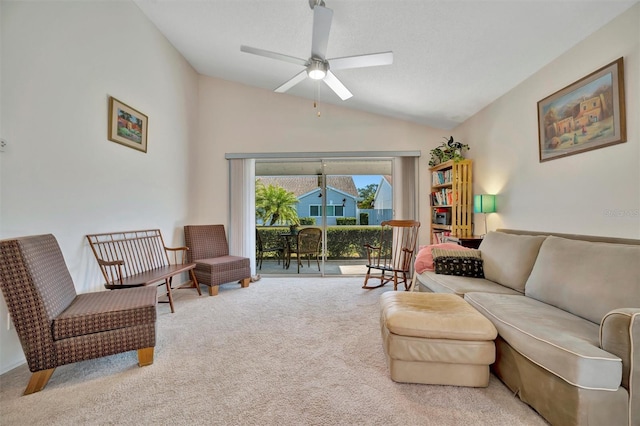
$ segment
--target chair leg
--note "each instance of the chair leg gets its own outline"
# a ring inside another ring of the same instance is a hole
[[[412,275],[411,283],[408,290],[406,291],[410,291],[412,292],[417,290],[415,290],[416,286],[417,275],[414,271],[413,277]]]
[[[371,268],[368,268],[367,272],[365,276],[364,284],[363,284],[362,288],[368,288],[367,285],[368,280],[370,277],[370,272]]]
[[[376,276],[371,276],[370,271],[371,273],[371,268],[368,268],[367,272],[365,276],[365,281],[362,287],[364,289],[373,289],[381,287],[385,285],[388,280],[386,282],[385,280],[385,276],[383,271],[381,271],[381,273],[380,277]],[[379,278],[381,283],[379,285],[373,286],[368,286],[367,283],[369,279],[370,278]]]
[[[23,394],[24,395],[28,395],[37,392],[41,391],[47,384],[49,380],[55,369],[56,368],[50,368],[52,369],[43,370],[35,372],[32,374],[28,384]]]
[[[241,280],[241,288],[245,288],[249,286],[250,282],[250,278],[245,278]]]
[[[202,294],[199,283],[198,282],[193,269],[190,270],[190,275],[192,280],[193,286],[196,288],[199,295],[200,297]]]
[[[171,286],[170,279],[165,279],[165,283],[167,292],[167,295],[169,302],[171,310],[171,313],[175,313],[174,307],[172,294],[171,290]]]
[[[154,347],[148,347],[146,348],[138,349],[138,365],[141,367],[147,366],[153,364],[154,352]]]
[[[210,286],[209,287],[209,296],[217,296],[218,294],[219,286],[217,285],[212,285]]]

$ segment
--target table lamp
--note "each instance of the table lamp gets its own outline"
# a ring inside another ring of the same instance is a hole
[[[487,221],[486,214],[496,212],[496,196],[489,194],[480,194],[474,196],[474,213],[481,213],[485,214],[484,222],[485,228],[485,236],[487,232]]]

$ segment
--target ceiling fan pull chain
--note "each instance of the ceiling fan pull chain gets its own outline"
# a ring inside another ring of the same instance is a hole
[[[314,108],[318,108],[319,98],[319,81],[316,81],[315,91],[314,102]],[[321,113],[319,109],[318,109],[317,113],[317,117],[321,117]]]

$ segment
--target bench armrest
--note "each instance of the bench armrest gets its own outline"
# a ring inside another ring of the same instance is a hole
[[[187,253],[189,250],[189,248],[185,246],[177,247],[170,247],[164,246],[164,248],[167,253],[171,252],[170,256],[170,263],[175,264],[187,264]]]
[[[166,247],[165,245],[164,249],[168,251],[188,251],[189,249],[189,248],[185,246],[179,247]]]
[[[122,283],[123,275],[122,268],[125,263],[123,260],[106,261],[98,258],[96,259],[106,281],[105,287],[106,286],[115,285],[121,285]]]
[[[101,266],[113,266],[124,265],[124,261],[122,260],[109,261],[105,261],[100,259],[97,259],[98,264]]]
[[[615,355],[622,359],[622,386],[628,390],[631,396],[630,405],[632,411],[636,410],[640,410],[640,351],[636,350],[640,342],[640,308],[622,308],[611,311],[605,315],[601,323],[600,330],[600,345],[602,349]],[[630,390],[630,385],[634,388]]]

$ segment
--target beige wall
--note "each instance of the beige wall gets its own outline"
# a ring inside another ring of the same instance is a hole
[[[497,193],[498,213],[489,215],[489,229],[504,227],[522,229],[636,238],[640,238],[640,109],[639,104],[640,82],[640,3],[629,10],[546,66],[527,80],[455,129],[454,134],[472,145],[470,156],[475,160],[474,193]],[[540,163],[538,157],[537,102],[620,57],[624,57],[625,67],[627,142],[584,153]],[[484,229],[483,218],[479,216],[477,228]]]
[[[196,131],[198,85],[197,74],[132,2],[5,2],[1,4],[2,71],[1,102],[2,136],[9,144],[0,155],[0,238],[52,232],[58,239],[78,292],[102,290],[102,279],[83,236],[88,233],[147,228],[161,228],[168,244],[183,243],[182,228],[188,212],[188,149]],[[148,153],[143,153],[107,140],[108,95],[114,96],[149,116]],[[7,330],[7,311],[4,299],[0,297],[0,373],[25,361],[14,329]]]
[[[190,217],[195,223],[228,223],[228,167],[224,153],[285,152],[395,151],[403,150],[423,152],[419,162],[421,176],[428,176],[427,156],[430,149],[436,146],[448,132],[416,124],[330,105],[320,103],[321,118],[317,117],[312,101],[200,75],[199,98],[199,137],[193,151],[192,182],[190,189],[191,206]],[[428,224],[428,196],[420,199],[421,222]],[[428,226],[422,226],[422,239],[428,239]],[[430,187],[421,184],[421,193],[428,193]]]

